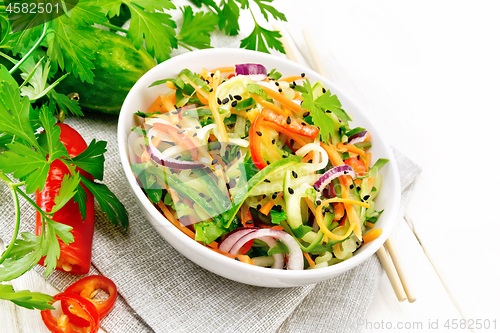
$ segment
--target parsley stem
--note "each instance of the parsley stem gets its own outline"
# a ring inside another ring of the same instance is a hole
[[[10,188],[16,210],[15,213],[15,226],[13,234],[10,242],[8,246],[0,258],[0,263],[1,265],[9,255],[15,244],[19,232],[20,220],[20,210],[19,199],[16,191],[17,187],[21,185],[20,183],[14,183],[4,174],[0,171],[0,179],[8,184],[9,188]]]
[[[49,214],[48,214],[41,209],[28,195],[18,188],[16,186],[16,191],[26,200],[44,217],[48,219],[50,219]]]
[[[112,24],[108,22],[102,22],[104,23],[100,23],[100,25],[107,27],[111,29],[125,33],[128,33],[128,30],[122,28]]]
[[[18,61],[16,65],[9,70],[10,75],[11,74],[15,72],[27,58],[29,58],[31,55],[38,47],[46,35],[47,33],[47,23],[45,22],[43,26],[43,31],[41,36],[40,37],[30,50]]]

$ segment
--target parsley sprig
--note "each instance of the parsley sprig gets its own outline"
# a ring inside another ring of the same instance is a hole
[[[15,219],[14,234],[7,248],[0,257],[0,282],[10,281],[22,275],[31,269],[44,257],[45,275],[50,274],[56,267],[60,254],[59,239],[66,244],[73,242],[72,228],[53,219],[54,214],[72,199],[78,202],[84,220],[86,208],[85,203],[86,195],[82,183],[94,194],[103,210],[114,224],[128,228],[128,218],[125,208],[107,186],[80,176],[76,166],[89,173],[97,180],[103,180],[104,156],[106,149],[106,142],[93,140],[82,154],[71,159],[65,147],[60,141],[60,129],[56,124],[53,107],[49,102],[38,107],[33,107],[29,95],[22,96],[21,88],[4,65],[0,65],[0,123],[2,144],[0,154],[0,178],[10,189],[15,209]],[[71,172],[64,177],[54,205],[50,212],[44,212],[29,195],[44,188],[51,163],[57,160],[63,162]],[[51,308],[48,302],[51,297],[38,293],[31,293],[27,291],[16,292],[9,286],[0,284],[0,299],[7,299],[21,306],[40,309]],[[20,198],[24,199],[36,209],[42,220],[42,230],[39,236],[23,231],[18,239],[20,225]],[[21,86],[25,86],[34,76],[27,75]]]

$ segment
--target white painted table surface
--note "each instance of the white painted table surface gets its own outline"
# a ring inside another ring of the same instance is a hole
[[[310,61],[301,32],[302,27],[310,30],[330,78],[364,110],[383,132],[390,144],[418,163],[423,171],[417,183],[406,215],[412,223],[401,223],[394,233],[394,238],[417,295],[416,303],[398,303],[386,276],[382,280],[365,322],[361,324],[361,332],[386,332],[390,323],[392,331],[403,332],[412,331],[419,332],[472,331],[445,329],[445,320],[462,319],[496,321],[496,329],[475,329],[476,332],[500,332],[500,273],[497,255],[500,251],[498,201],[499,197],[498,154],[500,71],[499,19],[500,1],[381,1],[275,0],[274,5],[287,15],[289,23],[282,24],[306,59]],[[46,332],[38,312],[19,308],[0,300],[0,332]],[[30,289],[54,294],[55,290],[36,274],[30,273],[13,282],[16,289]],[[438,321],[439,329],[428,325]]]

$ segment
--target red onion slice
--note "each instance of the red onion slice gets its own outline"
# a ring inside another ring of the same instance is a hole
[[[342,165],[340,166],[336,166],[330,169],[323,174],[316,182],[313,187],[317,190],[317,195],[319,198],[319,195],[330,182],[334,179],[342,175],[350,175],[354,179],[356,178],[356,174],[352,167],[348,165]]]
[[[149,131],[147,135],[148,140],[148,144],[147,149],[151,159],[158,164],[167,167],[175,169],[182,169],[180,170],[189,169],[196,169],[205,167],[205,165],[201,163],[197,162],[186,161],[182,161],[172,158],[161,153],[152,143],[152,131]]]
[[[229,253],[229,252],[236,242],[245,235],[258,229],[259,228],[253,227],[244,227],[242,228],[238,228],[234,230],[227,234],[225,239],[219,244],[219,250],[223,252]]]
[[[271,247],[276,245],[276,241],[270,242],[270,237],[279,240],[286,245],[289,251],[287,256],[288,258],[287,269],[292,270],[302,270],[304,265],[301,249],[293,237],[287,233],[283,231],[271,229],[259,229],[249,233],[238,240],[231,249],[229,253],[234,255],[238,253],[239,249],[251,239],[259,239],[267,243]],[[278,261],[284,257],[280,254],[274,256],[275,262],[272,268],[279,268],[283,267],[283,262]]]
[[[236,64],[235,67],[235,74],[238,75],[244,75],[249,76],[252,80],[256,81],[260,81],[264,80],[267,76],[267,70],[263,65],[259,64],[256,64],[249,63],[245,64]]]
[[[349,137],[348,142],[349,144],[353,144],[363,142],[366,138],[368,134],[368,130],[364,130]]]

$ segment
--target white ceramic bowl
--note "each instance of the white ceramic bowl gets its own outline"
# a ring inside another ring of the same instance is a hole
[[[232,280],[256,286],[273,287],[289,287],[317,283],[337,276],[360,264],[379,249],[390,234],[395,223],[400,201],[400,184],[396,162],[391,150],[373,124],[356,106],[342,91],[331,82],[310,69],[280,57],[258,52],[239,49],[208,49],[187,53],[173,58],[158,65],[146,73],[134,86],[129,93],[122,107],[118,124],[118,142],[121,161],[130,187],[147,219],[164,238],[179,252],[202,267],[214,273]],[[373,162],[381,157],[388,158],[392,161],[381,170],[384,180],[383,186],[376,200],[376,209],[385,209],[376,226],[383,229],[383,234],[375,240],[363,246],[348,260],[326,268],[298,271],[279,270],[248,265],[231,259],[215,252],[194,241],[171,224],[149,201],[137,183],[130,166],[128,152],[128,137],[131,128],[135,126],[133,115],[137,110],[146,111],[159,94],[168,91],[165,85],[148,88],[151,83],[157,80],[176,77],[180,70],[187,68],[198,73],[203,67],[208,69],[237,64],[240,63],[261,63],[269,70],[275,68],[285,76],[306,73],[312,82],[320,81],[338,97],[346,111],[353,116],[352,127],[359,126],[370,130],[373,146],[371,150]]]

